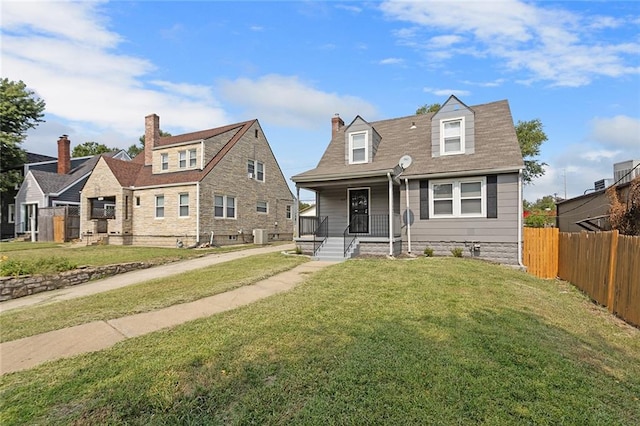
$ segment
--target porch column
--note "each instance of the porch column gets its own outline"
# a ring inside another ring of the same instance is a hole
[[[29,204],[29,216],[31,235],[31,242],[35,242],[36,240],[36,229],[35,231],[36,223],[36,204]]]
[[[390,173],[387,173],[388,178],[389,198],[389,256],[393,256],[393,181]]]
[[[296,204],[294,207],[294,211],[296,219],[295,221],[294,238],[298,238],[300,237],[299,232],[299,223],[300,219],[299,217],[300,195],[300,189],[296,183]]]

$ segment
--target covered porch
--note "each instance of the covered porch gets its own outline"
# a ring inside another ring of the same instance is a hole
[[[324,246],[333,246],[331,257],[350,258],[359,254],[394,255],[400,254],[402,245],[402,225],[400,211],[400,183],[391,179],[383,178],[326,183],[322,185],[297,185],[298,199],[301,188],[315,192],[316,216],[297,216],[297,235],[296,242],[302,251],[320,259]]]

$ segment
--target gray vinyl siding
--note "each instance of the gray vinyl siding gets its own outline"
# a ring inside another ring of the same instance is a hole
[[[409,197],[410,208],[414,221],[411,225],[411,236],[413,241],[465,241],[490,242],[517,242],[518,234],[518,174],[502,174],[497,176],[498,218],[461,218],[420,220],[420,193],[419,180],[409,180]],[[406,209],[406,201],[403,201],[402,210],[403,216]],[[404,190],[401,195],[403,200],[405,196]]]
[[[372,129],[371,125],[366,122],[358,116],[354,121],[345,131],[345,164],[349,165],[349,134],[367,131],[367,162],[372,162],[373,157],[380,141],[380,136]],[[378,140],[374,140],[376,136]]]
[[[473,154],[475,151],[475,117],[474,112],[456,99],[452,98],[432,117],[431,131],[432,157],[440,157],[440,121],[454,119],[465,117],[465,127],[464,131],[465,137],[465,154]]]
[[[70,202],[79,203],[80,201],[80,195],[79,191],[81,191],[84,186],[85,182],[87,181],[88,177],[81,180],[72,186],[58,197],[55,198],[49,201],[51,207],[53,205],[52,201],[66,202]]]
[[[341,187],[337,188],[328,188],[321,190],[318,194],[318,209],[317,213],[318,217],[329,216],[329,234],[332,236],[341,236],[348,224],[348,212],[349,204],[348,193],[349,187]],[[369,188],[370,192],[369,207],[369,215],[388,215],[389,211],[388,202],[388,184],[374,184],[369,186],[365,185],[354,186],[350,189],[360,189]],[[399,214],[400,204],[400,192],[398,188],[394,186],[394,211]]]

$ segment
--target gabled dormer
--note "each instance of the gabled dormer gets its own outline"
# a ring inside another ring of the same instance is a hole
[[[362,164],[372,162],[380,142],[381,137],[372,125],[357,115],[350,125],[346,127],[344,131],[345,145],[345,160],[346,164]]]
[[[475,114],[473,110],[467,106],[452,94],[438,111],[432,116],[431,131],[432,157],[470,154],[474,153],[475,147]]]

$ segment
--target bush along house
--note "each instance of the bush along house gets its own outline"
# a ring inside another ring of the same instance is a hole
[[[452,255],[452,250],[461,249],[464,256],[471,256],[509,264],[519,264],[521,259],[522,221],[522,172],[524,165],[507,100],[468,107],[455,96],[450,96],[437,112],[371,122],[357,115],[347,126],[339,116],[332,117],[332,138],[316,168],[292,177],[298,192],[302,189],[315,192],[316,217],[298,217],[296,243],[301,250],[320,259],[345,259],[359,254],[398,255],[402,253],[422,254],[425,249],[432,249],[436,255]]]
[[[149,245],[190,247],[206,244],[222,245],[249,242],[264,243],[274,240],[291,240],[293,235],[293,196],[258,121],[253,120],[175,136],[160,137],[159,117],[153,113],[145,118],[145,150],[129,162],[104,157],[99,160],[82,190],[81,201],[81,230],[84,238],[120,245]]]

